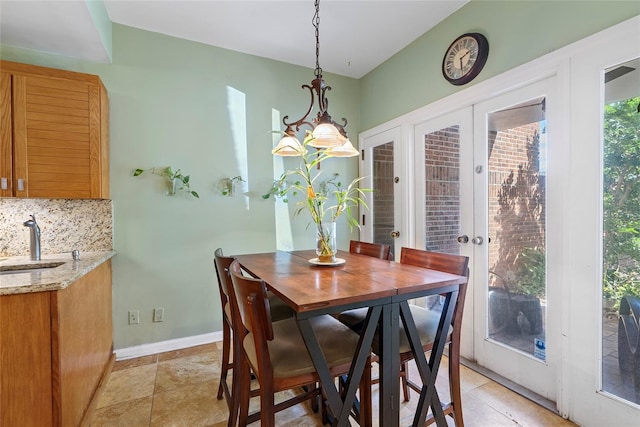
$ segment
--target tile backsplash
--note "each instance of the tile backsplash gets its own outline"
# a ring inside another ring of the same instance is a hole
[[[75,249],[82,251],[108,251],[113,250],[113,226],[112,201],[100,199],[36,199],[0,198],[0,256],[11,256],[28,255],[30,240],[29,229],[22,224],[29,219],[29,215],[34,214],[41,231],[41,249],[43,254],[49,254],[69,252]]]

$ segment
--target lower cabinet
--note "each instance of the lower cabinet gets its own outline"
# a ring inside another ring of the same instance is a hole
[[[97,392],[102,380],[108,375],[115,359],[113,349],[111,263],[110,259],[63,290],[0,296],[0,426],[43,427],[49,426],[66,427],[85,425],[98,397]]]

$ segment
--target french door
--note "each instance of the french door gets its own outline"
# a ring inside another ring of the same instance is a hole
[[[473,260],[473,248],[471,242],[477,238],[471,235],[474,227],[473,208],[473,145],[472,106],[420,123],[414,129],[412,152],[414,173],[415,227],[413,247],[451,254],[468,256]],[[463,329],[471,331],[474,307],[474,285],[467,287],[465,310],[463,318]],[[461,339],[461,353],[463,357],[473,358],[473,335],[465,332]],[[474,269],[470,263],[471,283],[475,274]],[[424,301],[431,308],[435,301]]]
[[[561,295],[561,282],[555,278],[558,267],[547,260],[560,260],[561,210],[557,201],[561,194],[554,169],[556,156],[563,144],[558,136],[557,97],[554,87],[555,78],[550,78],[474,105],[474,153],[473,178],[474,218],[473,233],[476,239],[473,252],[474,281],[473,348],[474,358],[478,364],[552,401],[556,402],[558,358],[560,341],[559,303]]]

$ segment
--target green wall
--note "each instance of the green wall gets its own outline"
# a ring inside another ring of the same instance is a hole
[[[212,261],[213,251],[220,246],[229,254],[276,250],[274,201],[258,197],[267,190],[273,177],[272,140],[272,108],[292,117],[306,111],[309,96],[299,85],[311,82],[313,70],[113,24],[112,64],[91,64],[63,57],[0,45],[2,59],[99,74],[110,95],[111,191],[114,207],[114,246],[118,254],[114,259],[114,325],[116,349],[218,331],[222,326]],[[473,1],[360,80],[326,74],[333,117],[348,117],[351,140],[356,142],[358,133],[547,53],[640,13],[640,2],[544,1]],[[445,49],[459,34],[476,30],[487,35],[491,48],[488,64],[475,81],[460,88],[449,85],[441,76],[440,67]],[[191,175],[192,187],[200,193],[200,201],[187,196],[165,197],[158,176],[131,177],[135,167],[176,166]],[[216,180],[238,175],[245,156],[237,160],[234,148],[245,146],[249,197],[222,198],[214,192]],[[295,249],[313,247],[311,232],[306,230],[306,217],[291,221]],[[335,160],[323,164],[323,170],[337,171],[350,180],[355,174],[356,160]],[[243,115],[230,109],[229,88],[244,95]],[[141,325],[127,326],[127,310],[140,309]],[[165,307],[165,322],[151,323],[153,307]],[[340,246],[345,249],[351,233],[342,221]],[[295,165],[295,160],[287,159],[286,167]]]
[[[272,130],[283,128],[272,124],[272,108],[297,119],[309,106],[309,92],[300,87],[314,79],[313,70],[119,25],[113,24],[113,64],[92,64],[58,56],[4,46],[0,52],[2,59],[98,74],[108,90],[110,102],[110,180],[114,212],[114,248],[117,254],[113,261],[114,331],[116,349],[222,330],[217,284],[212,262],[214,249],[222,247],[227,254],[272,251],[276,249],[274,199],[264,200],[259,196],[268,191],[274,178]],[[359,130],[359,83],[355,79],[327,74],[323,77],[333,90],[328,94],[333,117],[348,117],[350,134],[355,141]],[[168,164],[191,175],[192,189],[198,191],[200,199],[185,195],[165,196],[161,178],[153,175],[131,176],[135,168],[163,167]],[[240,175],[246,180],[250,196],[223,197],[215,190],[217,179]],[[305,229],[309,218],[302,216],[292,220],[293,243],[296,249],[314,248],[313,231]],[[322,164],[322,172],[336,171],[350,181],[357,173],[357,159],[330,159]],[[346,221],[342,220],[339,247],[346,249],[351,236]],[[153,307],[165,307],[165,322],[151,323]],[[127,311],[140,309],[140,325],[127,325]],[[229,91],[241,95],[241,103],[227,97]],[[294,167],[298,160],[286,159],[286,166]],[[245,164],[249,173],[242,172],[240,165]]]
[[[433,102],[588,36],[632,17],[640,14],[640,1],[497,1],[473,0],[458,11],[361,79],[361,105],[362,129],[368,129]],[[474,81],[459,87],[450,84],[442,77],[441,68],[444,52],[456,37],[467,32],[480,32],[486,36],[490,45],[489,57],[483,70]]]

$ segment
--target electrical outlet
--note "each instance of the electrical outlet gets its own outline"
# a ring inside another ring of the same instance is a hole
[[[163,322],[164,320],[164,308],[156,308],[154,309],[153,322]]]
[[[128,313],[128,315],[129,325],[138,324],[139,324],[139,310],[130,310]]]

